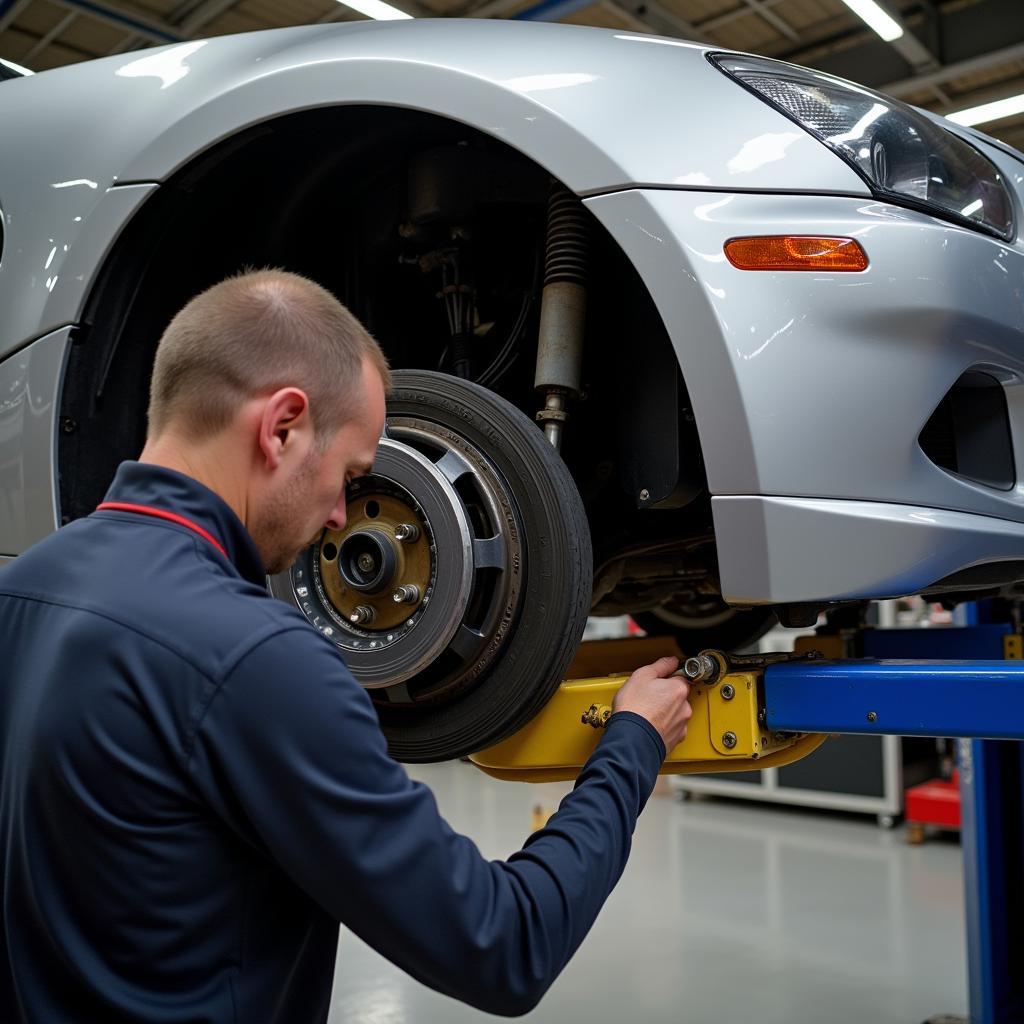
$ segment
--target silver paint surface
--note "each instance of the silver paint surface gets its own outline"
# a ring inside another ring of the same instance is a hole
[[[816,140],[714,69],[704,57],[705,47],[639,35],[560,25],[451,19],[307,26],[184,43],[98,60],[4,83],[0,104],[0,202],[10,214],[13,251],[0,280],[0,356],[26,340],[76,318],[87,296],[90,274],[142,196],[124,197],[113,184],[162,181],[199,152],[249,126],[293,112],[331,105],[366,104],[424,110],[473,126],[516,147],[580,194],[640,184],[867,193],[860,178]],[[103,224],[86,236],[80,225],[99,217]]]
[[[913,593],[959,570],[986,562],[1024,559],[1024,529],[1015,521],[912,505],[824,499],[747,496],[721,496],[712,500],[723,596],[732,603],[778,603],[900,596]]]
[[[0,358],[79,319],[101,261],[142,202],[199,152],[249,126],[292,112],[330,105],[366,104],[424,110],[471,125],[519,149],[578,193],[635,264],[665,321],[691,396],[714,497],[824,499],[952,511],[977,517],[948,543],[967,560],[1010,548],[1024,521],[1024,482],[1006,493],[961,480],[929,463],[916,442],[921,428],[957,376],[971,367],[995,374],[1005,384],[1017,456],[1024,461],[1024,249],[870,197],[863,182],[845,163],[797,126],[710,66],[704,46],[622,32],[523,22],[418,21],[310,26],[183,43],[64,68],[5,84],[0,93],[0,138],[26,141],[0,148],[0,202],[8,234],[0,278]],[[801,549],[757,546],[755,531],[716,509],[720,546],[729,565],[727,593],[754,602],[891,594],[895,578],[910,592],[934,582],[927,560],[865,574],[873,532],[892,528],[867,512],[856,537],[833,555],[825,594]],[[864,274],[749,273],[732,268],[722,245],[736,234],[842,234],[860,239],[872,264]],[[31,494],[19,483],[0,522],[0,551],[15,553],[55,524],[52,421],[47,428],[12,426],[10,465],[41,459]],[[1024,164],[974,136],[1015,186],[1018,206],[1024,191]],[[57,393],[57,379],[46,382],[41,357],[32,368],[33,394]],[[6,380],[18,372],[11,361],[2,365]],[[767,519],[776,524],[782,514],[776,503]]]
[[[587,199],[587,205],[621,245],[646,282],[672,338],[693,405],[715,509],[715,523],[726,599],[763,603],[915,593],[943,576],[987,559],[1022,557],[1024,544],[1024,249],[898,206],[846,197],[709,194],[663,190],[634,190]],[[1004,384],[1018,465],[1016,486],[1006,492],[964,480],[932,464],[917,443],[921,430],[956,378],[971,368],[991,373]],[[732,236],[787,233],[844,235],[859,239],[871,262],[865,273],[767,273],[736,270],[726,259],[723,246]],[[810,525],[805,498],[844,500],[841,517],[827,510]],[[909,506],[910,517],[879,515],[871,503]],[[727,495],[743,496],[745,515],[722,510]],[[942,533],[917,515],[933,511],[943,519]],[[943,557],[924,557],[938,543]],[[810,538],[820,541],[808,557]],[[823,552],[824,536],[835,548]]]
[[[40,339],[0,364],[0,554],[17,555],[55,530],[59,522],[57,507],[56,427],[59,404],[59,393],[70,330],[65,328]]]

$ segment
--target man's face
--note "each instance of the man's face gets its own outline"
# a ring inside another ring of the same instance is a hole
[[[337,430],[324,447],[317,445],[311,448],[304,460],[290,477],[279,481],[265,499],[256,520],[249,528],[270,574],[286,570],[307,546],[315,541],[323,528],[342,529],[346,521],[345,492],[347,483],[370,470],[385,423],[386,407],[383,386],[379,375],[369,362],[363,362],[363,406],[356,415]]]

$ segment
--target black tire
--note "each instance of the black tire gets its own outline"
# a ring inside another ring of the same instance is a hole
[[[487,461],[486,472],[499,482],[514,519],[517,582],[513,607],[499,631],[494,631],[485,658],[453,688],[434,687],[428,699],[398,698],[376,678],[370,690],[392,757],[410,763],[449,760],[479,751],[511,735],[537,713],[558,686],[582,636],[590,606],[592,591],[592,556],[588,522],[575,484],[563,461],[536,424],[516,407],[484,387],[439,372],[396,370],[388,402],[389,433],[398,441],[410,424],[428,424],[442,436],[455,436]],[[447,652],[402,686],[415,691],[419,680],[436,676]],[[284,595],[278,576],[274,592]]]
[[[722,603],[718,612],[708,616],[708,625],[701,625],[700,617],[691,618],[692,625],[684,625],[685,617],[672,613],[670,609],[634,613],[631,618],[651,636],[673,636],[685,654],[691,655],[705,649],[715,649],[730,652],[745,648],[753,644],[778,623],[778,619],[772,608],[730,609]]]

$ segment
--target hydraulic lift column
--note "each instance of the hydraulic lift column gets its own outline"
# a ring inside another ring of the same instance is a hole
[[[970,1024],[1024,1024],[1024,741],[1024,661],[1001,659],[1020,650],[1008,624],[934,630],[877,630],[864,638],[890,657],[914,658],[914,662],[810,662],[769,665],[764,671],[766,722],[772,730],[959,737],[962,821]],[[928,661],[936,655],[969,659],[962,661]]]

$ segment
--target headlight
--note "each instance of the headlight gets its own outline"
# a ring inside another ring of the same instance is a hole
[[[904,103],[830,76],[767,59],[718,54],[711,58],[715,65],[825,143],[855,169],[879,196],[981,229],[1007,240],[1014,238],[1014,208],[1010,194],[996,166],[971,145]]]

